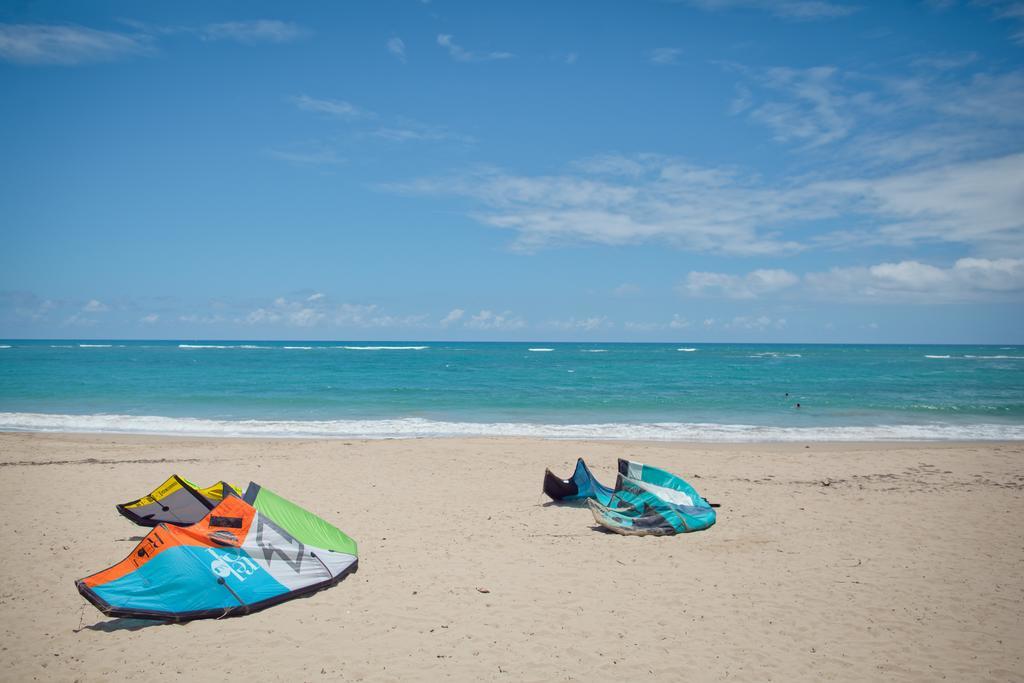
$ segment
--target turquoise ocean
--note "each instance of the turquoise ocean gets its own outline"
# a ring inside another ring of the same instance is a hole
[[[175,434],[182,435],[374,438],[467,435],[511,435],[578,438],[726,441],[961,439],[965,440],[1024,439],[1024,346],[808,345],[551,343],[158,341],[9,340],[0,342],[0,430]]]

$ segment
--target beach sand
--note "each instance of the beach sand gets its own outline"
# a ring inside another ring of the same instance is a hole
[[[1024,443],[713,444],[578,442],[506,438],[367,441],[204,439],[128,436],[0,434],[0,678],[7,680],[224,680],[482,680],[542,681],[622,678],[676,680],[1024,680]],[[336,524],[359,541],[360,570],[333,588],[249,616],[176,625],[107,618],[77,594],[73,581],[121,560],[145,532],[117,514],[113,504],[142,496],[173,472],[205,485],[219,479],[262,483]],[[613,483],[616,457],[625,456],[676,471],[720,507],[717,525],[704,532],[665,538],[622,537],[597,530],[588,509],[549,505],[539,490],[545,466],[567,477],[578,455],[586,458],[602,482]]]

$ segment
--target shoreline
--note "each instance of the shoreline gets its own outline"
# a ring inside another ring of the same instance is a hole
[[[580,446],[597,445],[604,447],[657,447],[691,449],[779,448],[812,445],[824,447],[853,448],[880,446],[886,447],[959,448],[986,446],[1009,448],[1020,447],[1024,452],[1024,441],[1015,439],[993,440],[927,440],[923,439],[887,440],[839,440],[775,441],[771,440],[753,441],[693,441],[646,439],[555,438],[524,435],[453,435],[389,437],[262,436],[128,433],[108,432],[57,432],[5,430],[0,429],[0,443],[7,438],[38,438],[42,439],[99,441],[120,440],[158,443],[179,441],[248,444],[263,441],[282,444],[335,444],[339,443],[367,445],[385,443],[476,442],[534,442]],[[5,465],[0,459],[0,468]]]
[[[14,679],[105,680],[138,674],[140,652],[151,667],[179,677],[195,672],[190,658],[198,651],[218,662],[217,675],[244,673],[255,680],[301,679],[388,680],[547,680],[604,677],[618,669],[634,678],[764,681],[769,678],[923,680],[955,675],[973,680],[1003,680],[1024,677],[1023,575],[1024,442],[710,443],[571,441],[505,437],[379,440],[222,438],[0,433],[0,542],[17,549],[0,568],[6,591],[0,598],[0,624],[7,649],[0,651],[0,665]],[[360,544],[360,571],[332,588],[249,616],[174,626],[105,617],[76,594],[73,581],[124,558],[143,531],[117,514],[113,505],[144,495],[173,472],[204,485],[222,478],[242,486],[253,479],[333,522]],[[687,478],[704,497],[723,505],[711,530],[671,537],[625,537],[596,531],[589,509],[547,504],[540,491],[544,468],[566,477],[581,455],[603,483],[613,483],[617,456],[662,466]]]
[[[553,440],[647,441],[673,443],[699,443],[890,442],[977,442],[1024,441],[1024,422],[929,422],[859,425],[779,425],[696,422],[600,422],[578,423],[516,422],[481,422],[438,420],[419,417],[319,420],[220,419],[142,415],[96,414],[74,415],[65,414],[0,412],[0,432],[19,433],[178,436],[209,438],[350,439],[464,438],[514,437]]]

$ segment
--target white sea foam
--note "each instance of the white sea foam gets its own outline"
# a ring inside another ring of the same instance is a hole
[[[1024,356],[1000,355],[986,355],[982,356],[974,355],[965,355],[962,357],[969,359],[1024,359]]]
[[[64,349],[71,348],[77,348],[73,345],[50,345],[50,348],[66,348]]]
[[[227,345],[209,345],[187,344],[179,344],[177,348],[184,349],[223,349],[234,348]]]
[[[590,353],[606,353],[608,349],[582,349],[581,351],[583,352]]]
[[[938,423],[931,424],[828,427],[774,427],[738,424],[693,423],[604,423],[582,424],[484,423],[436,421],[417,418],[374,420],[286,421],[248,420],[231,421],[153,416],[132,416],[108,414],[84,415],[66,415],[27,413],[0,413],[0,431],[154,434],[223,437],[358,438],[369,439],[474,436],[523,436],[556,439],[586,439],[719,442],[870,441],[1024,440],[1024,425],[994,424],[955,425]]]
[[[430,348],[427,346],[340,346],[339,348],[348,350],[365,351],[406,350],[424,350]]]
[[[699,349],[688,347],[684,348],[677,348],[677,351],[682,352],[695,352]]]
[[[533,352],[552,352],[555,350],[552,348],[528,348],[528,351]]]
[[[929,355],[927,354],[923,357],[933,359],[949,359],[952,357],[949,355]]]
[[[0,349],[8,349],[12,348],[11,345],[0,345]]]
[[[309,346],[284,346],[281,348],[288,350],[311,350],[315,347]]]
[[[110,348],[113,346],[109,344],[78,344],[79,348]]]

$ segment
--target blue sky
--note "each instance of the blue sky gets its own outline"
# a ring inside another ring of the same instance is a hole
[[[387,2],[275,3],[13,2],[0,6],[0,337],[716,341],[1022,343],[1024,335],[1024,3],[1009,0],[864,2],[821,0],[717,0],[492,3],[392,0]]]

